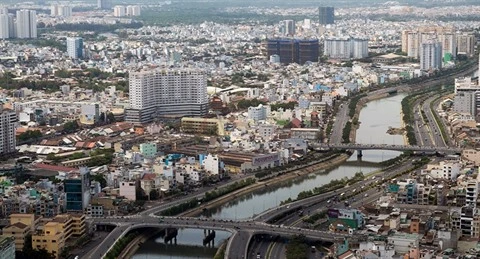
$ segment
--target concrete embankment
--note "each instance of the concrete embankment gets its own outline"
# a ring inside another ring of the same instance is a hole
[[[329,160],[292,171],[271,179],[264,181],[255,183],[246,187],[225,195],[189,211],[180,214],[179,216],[196,216],[203,212],[204,209],[218,207],[229,202],[237,197],[242,196],[265,187],[265,185],[274,186],[293,179],[300,176],[306,175],[331,168],[340,165],[348,159],[350,155],[348,154],[339,154],[339,155]],[[155,235],[146,235],[142,235],[133,240],[122,252],[118,258],[131,258],[137,250],[140,244],[154,236]],[[159,231],[154,234],[157,235]]]
[[[325,170],[339,165],[348,159],[349,155],[347,154],[341,154],[336,157],[322,163],[317,164],[304,168],[298,170],[294,170],[290,172],[263,182],[258,182],[242,189],[238,190],[209,202],[189,211],[182,213],[182,216],[196,216],[200,214],[205,209],[211,208],[218,207],[238,197],[260,189],[265,188],[266,185],[271,186],[287,181],[294,179],[294,178],[316,172],[316,171]]]
[[[146,230],[141,233],[140,235],[135,238],[124,248],[122,252],[117,258],[120,259],[128,259],[133,257],[133,256],[136,252],[141,244],[142,244],[151,238],[157,235],[159,235],[162,230],[161,231],[160,229],[152,232],[150,230]]]

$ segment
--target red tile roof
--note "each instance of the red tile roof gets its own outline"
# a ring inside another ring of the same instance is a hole
[[[61,166],[51,165],[40,163],[38,163],[34,165],[35,168],[48,170],[55,171],[62,171],[67,172],[75,171],[79,170],[75,168]]]

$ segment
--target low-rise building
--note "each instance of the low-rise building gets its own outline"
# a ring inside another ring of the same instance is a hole
[[[224,124],[221,120],[213,118],[199,118],[185,117],[181,119],[181,127],[183,132],[188,133],[199,134],[214,135],[218,135],[222,136],[225,135]]]
[[[59,258],[61,252],[65,245],[66,238],[63,226],[65,225],[59,222],[52,221],[45,224],[43,230],[38,231],[35,235],[32,235],[32,248],[37,250],[44,249],[50,253],[56,258]]]

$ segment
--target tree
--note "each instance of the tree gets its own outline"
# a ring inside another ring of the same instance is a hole
[[[107,182],[103,175],[101,174],[95,174],[97,175],[93,175],[92,180],[96,181],[100,183],[101,188],[103,188],[107,186]]]
[[[72,121],[68,122],[63,125],[64,129],[63,131],[66,133],[73,133],[77,131],[79,127],[78,123],[76,122],[78,121]]]
[[[160,194],[159,194],[158,190],[154,189],[152,190],[151,190],[149,195],[150,200],[156,200],[160,198]]]
[[[116,122],[115,118],[112,112],[107,112],[106,117],[107,123],[112,123]]]

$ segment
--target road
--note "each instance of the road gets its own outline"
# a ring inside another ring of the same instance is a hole
[[[228,245],[229,249],[228,253],[230,258],[235,258],[244,255],[251,236],[262,234],[289,237],[292,235],[298,235],[302,234],[309,238],[331,242],[335,240],[344,238],[347,235],[338,233],[330,233],[326,231],[300,228],[296,227],[268,224],[264,222],[258,222],[251,220],[236,221],[230,220],[218,220],[210,218],[182,217],[161,217],[152,214],[148,216],[141,216],[137,215],[124,217],[116,217],[96,218],[92,221],[97,224],[116,226],[101,243],[89,254],[87,258],[102,258],[114,244],[118,240],[134,229],[143,228],[183,228],[208,229],[228,231],[234,234],[229,242],[236,243]]]
[[[334,203],[333,200],[322,199],[320,195],[319,196],[315,196],[316,202],[307,199],[281,206],[276,209],[269,211],[260,216],[265,220],[274,218],[282,213],[284,214],[287,206],[294,212],[274,223],[278,225],[301,227],[309,228],[310,226],[303,222],[304,215],[300,215],[296,212],[299,207],[303,207],[304,212],[306,216],[320,212],[329,207],[341,208],[346,205],[342,202]],[[358,207],[364,204],[370,203],[379,198],[384,193],[378,192],[377,188],[372,188],[363,193],[362,191],[365,187],[373,185],[383,178],[388,179],[393,177],[399,173],[413,168],[413,158],[407,162],[397,167],[375,175],[367,177],[364,181],[356,183],[325,195],[331,197],[343,193],[348,194],[354,190],[360,192],[355,197],[349,200],[352,207]],[[257,241],[252,241],[251,248],[256,250],[249,251],[249,255],[258,253],[261,255],[265,255],[265,258],[282,258],[285,253],[285,244],[281,242]]]
[[[332,129],[329,141],[329,143],[336,144],[342,143],[342,133],[346,123],[349,120],[348,111],[349,100],[341,105],[336,115],[335,116],[335,120]]]

